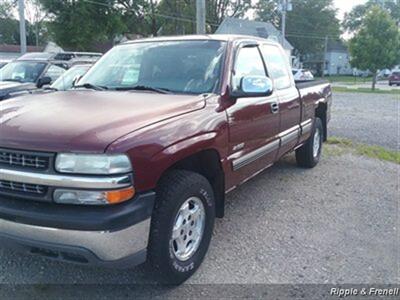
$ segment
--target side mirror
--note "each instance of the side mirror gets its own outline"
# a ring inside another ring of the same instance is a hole
[[[37,81],[37,86],[38,88],[42,88],[45,85],[51,84],[52,80],[50,77],[46,76],[45,77],[39,78],[38,83]]]
[[[265,76],[245,76],[241,78],[239,90],[233,92],[231,96],[238,97],[257,97],[268,96],[272,94],[273,90],[273,84],[271,79]]]

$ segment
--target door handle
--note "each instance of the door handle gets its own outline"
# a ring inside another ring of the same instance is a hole
[[[279,112],[279,104],[277,102],[273,102],[272,104],[271,102],[271,112],[274,113],[274,114]]]

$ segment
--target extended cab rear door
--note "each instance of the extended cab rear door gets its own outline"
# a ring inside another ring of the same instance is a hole
[[[279,129],[279,114],[271,108],[278,104],[278,99],[277,95],[273,94],[269,96],[257,97],[247,97],[232,99],[232,104],[226,110],[229,122],[229,150],[230,154],[229,158],[232,163],[234,181],[239,182],[265,167],[274,161],[279,147],[279,141],[278,137]],[[237,48],[233,63],[233,74],[231,80],[232,89],[235,90],[240,86],[240,80],[245,76],[266,76],[266,70],[259,50],[257,44],[253,45],[241,45]]]
[[[267,67],[268,75],[273,81],[274,85],[274,93],[278,96],[279,102],[279,114],[280,118],[279,135],[281,139],[281,143],[279,153],[280,156],[293,149],[298,142],[300,130],[301,106],[301,99],[300,97],[292,76],[288,57],[279,46],[274,44],[265,43],[260,46],[260,49]]]

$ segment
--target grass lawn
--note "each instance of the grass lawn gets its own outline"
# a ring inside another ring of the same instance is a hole
[[[335,92],[342,92],[359,93],[363,93],[382,94],[389,94],[400,95],[400,89],[384,90],[379,89],[375,89],[375,91],[372,91],[371,88],[351,88],[343,87],[339,86],[341,87],[332,87],[332,91]]]
[[[363,83],[372,82],[372,77],[364,77],[346,76],[327,76],[323,79],[330,81],[328,82],[341,82],[349,84],[356,84]],[[318,79],[322,79],[322,78],[318,78]]]
[[[400,151],[390,150],[380,146],[362,144],[360,143],[356,143],[348,139],[335,137],[329,137],[327,143],[329,145],[336,146],[340,148],[325,148],[328,155],[339,155],[349,151],[355,152],[356,154],[378,159],[388,161],[395,163],[400,164]]]

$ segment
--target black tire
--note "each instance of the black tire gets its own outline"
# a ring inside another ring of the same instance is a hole
[[[206,178],[196,173],[182,170],[174,170],[163,177],[158,185],[156,202],[152,217],[148,250],[148,260],[155,272],[156,277],[160,283],[169,284],[180,284],[190,277],[197,269],[201,264],[207,252],[212,235],[215,218],[215,202],[212,187]],[[203,234],[197,249],[190,258],[184,261],[178,259],[173,252],[172,231],[179,210],[184,202],[191,197],[196,197],[200,199],[205,211],[205,220]]]
[[[298,166],[306,168],[311,168],[315,167],[318,163],[321,155],[323,136],[323,127],[321,119],[315,118],[313,127],[311,135],[305,144],[296,150],[296,159]],[[317,131],[319,131],[319,146],[318,150],[317,155],[314,155],[314,137]]]

